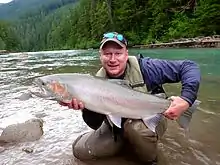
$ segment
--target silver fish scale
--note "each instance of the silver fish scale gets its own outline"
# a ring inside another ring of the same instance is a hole
[[[106,114],[119,115],[123,117],[142,118],[156,113],[160,113],[164,111],[169,106],[170,102],[167,100],[156,97],[151,95],[138,92],[101,78],[97,78],[89,75],[85,75],[72,73],[73,74],[55,74],[46,76],[39,78],[46,82],[48,78],[48,80],[54,80],[59,82],[67,87],[67,91],[74,97],[79,99],[84,103],[86,108],[101,113]]]

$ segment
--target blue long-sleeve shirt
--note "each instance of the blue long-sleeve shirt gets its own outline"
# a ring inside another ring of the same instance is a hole
[[[200,70],[198,66],[195,62],[188,60],[170,60],[154,59],[147,57],[144,58],[141,58],[139,62],[142,74],[148,90],[151,91],[154,87],[164,85],[162,84],[169,83],[174,83],[181,82],[182,84],[181,96],[180,97],[187,101],[191,106],[195,100],[196,100],[201,78],[200,74]],[[87,125],[93,129],[98,129],[101,125],[104,119],[105,119],[105,115],[90,111],[86,110],[83,110],[83,118]]]
[[[143,74],[144,80],[147,86],[148,90],[153,90],[151,89],[155,86],[160,85],[167,83],[174,83],[181,82],[182,86],[181,94],[181,98],[185,100],[191,105],[193,104],[197,97],[197,95],[201,79],[199,66],[194,62],[189,60],[165,60],[148,58],[144,58],[140,60],[141,70]]]

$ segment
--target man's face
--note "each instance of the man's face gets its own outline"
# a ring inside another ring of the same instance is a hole
[[[125,70],[128,57],[128,50],[124,47],[122,48],[121,46],[114,42],[110,42],[109,40],[103,47],[101,51],[100,49],[100,58],[102,65],[108,74],[113,77],[117,77],[123,74],[124,70]]]

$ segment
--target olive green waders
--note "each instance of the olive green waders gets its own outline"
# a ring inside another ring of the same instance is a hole
[[[141,120],[127,120],[124,124],[124,130],[122,138],[118,135],[116,142],[115,140],[112,131],[105,121],[102,124],[100,128],[84,134],[78,137],[74,142],[72,146],[73,148],[73,155],[77,158],[81,160],[88,160],[101,158],[109,156],[113,156],[118,155],[124,145],[128,145],[132,148],[130,152],[134,152],[135,156],[139,158],[139,160],[143,162],[147,162],[151,161],[155,159],[157,155],[157,143],[159,138],[162,137],[166,130],[167,126],[167,119],[163,117],[156,129],[156,134],[147,128]]]

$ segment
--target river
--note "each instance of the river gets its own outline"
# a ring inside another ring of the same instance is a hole
[[[41,118],[44,122],[43,128],[44,132],[43,136],[37,141],[21,143],[14,145],[8,145],[6,149],[0,153],[0,165],[62,165],[77,164],[81,165],[98,164],[136,164],[122,158],[110,158],[107,160],[92,162],[81,162],[74,159],[72,155],[71,145],[75,138],[84,132],[90,130],[82,119],[80,111],[75,111],[61,106],[55,102],[43,100],[38,98],[32,98],[26,101],[22,101],[15,99],[29,88],[34,77],[47,74],[58,73],[71,72],[90,73],[94,74],[100,66],[98,54],[97,50],[69,50],[67,51],[55,51],[35,52],[19,53],[0,55],[0,128],[3,128],[11,124],[23,122],[31,118]],[[178,128],[174,122],[169,122],[169,127],[164,137],[159,144],[160,154],[159,164],[178,165],[220,165],[220,145],[219,141],[220,137],[220,86],[220,49],[130,49],[130,55],[141,53],[145,56],[167,59],[190,59],[195,61],[200,65],[202,76],[202,80],[198,96],[198,100],[202,101],[198,110],[194,115],[188,132],[184,132]],[[164,85],[169,95],[179,95],[181,88],[181,83]],[[25,147],[33,148],[33,152],[28,154],[21,149]]]

